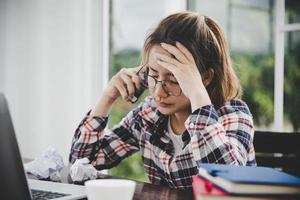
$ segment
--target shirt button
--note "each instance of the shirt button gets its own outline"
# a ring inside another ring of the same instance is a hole
[[[192,122],[189,126],[189,128],[194,128],[195,126]]]

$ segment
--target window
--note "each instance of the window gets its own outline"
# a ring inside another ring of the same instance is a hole
[[[244,92],[243,99],[247,102],[254,117],[254,121],[257,129],[263,129],[281,131],[299,131],[300,117],[295,108],[299,105],[299,91],[296,86],[300,81],[299,74],[300,59],[299,56],[299,48],[300,33],[295,31],[300,31],[300,2],[289,0],[263,0],[259,1],[243,0],[227,0],[222,2],[215,0],[188,0],[189,9],[208,15],[214,18],[219,22],[226,32],[234,65],[240,78]]]
[[[243,89],[243,98],[247,103],[253,115],[256,128],[263,129],[270,129],[273,121],[274,100],[274,65],[273,22],[273,1],[265,0],[258,1],[236,0],[219,1],[215,0],[188,0],[189,9],[211,17],[218,21],[223,28],[226,34],[234,66],[240,79]]]
[[[283,106],[284,114],[284,120],[283,124],[284,130],[293,131],[300,131],[300,114],[299,110],[300,100],[300,90],[299,86],[300,80],[300,26],[300,2],[296,1],[286,0],[285,3],[285,24],[282,29],[286,30],[284,33],[284,108]]]
[[[300,111],[299,107],[300,103],[300,90],[299,86],[300,80],[300,58],[299,54],[300,50],[300,32],[289,32],[285,34],[285,49],[284,72],[284,126],[285,130],[294,131],[300,130]]]

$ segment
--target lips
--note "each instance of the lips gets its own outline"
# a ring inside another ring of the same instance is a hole
[[[156,102],[156,104],[160,107],[167,107],[171,105],[172,104],[169,104],[161,102]]]

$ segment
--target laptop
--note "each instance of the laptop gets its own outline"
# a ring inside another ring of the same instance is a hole
[[[30,179],[27,179],[25,174],[21,157],[14,130],[7,103],[3,94],[0,92],[0,182],[1,180],[0,189],[0,199],[26,200],[37,199],[55,199],[59,200],[72,199],[79,199],[86,198],[86,190],[84,186],[78,185],[60,183]]]

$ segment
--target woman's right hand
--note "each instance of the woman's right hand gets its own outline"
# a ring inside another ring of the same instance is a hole
[[[92,110],[90,114],[91,117],[96,116],[100,117],[104,117],[108,116],[112,108],[112,106],[115,100],[121,95],[123,99],[127,101],[129,97],[134,95],[135,91],[135,88],[139,88],[141,85],[141,81],[137,74],[138,70],[143,66],[137,66],[139,67],[129,68],[125,68],[121,69],[118,73],[113,76],[109,82],[107,87],[105,88],[95,106]]]
[[[136,88],[137,88],[141,87],[141,81],[137,74],[138,70],[143,66],[136,66],[138,67],[130,68],[123,68],[116,74],[112,77],[103,93],[104,97],[108,99],[112,102],[114,102],[120,95],[126,102],[130,97],[134,96],[134,95]]]

